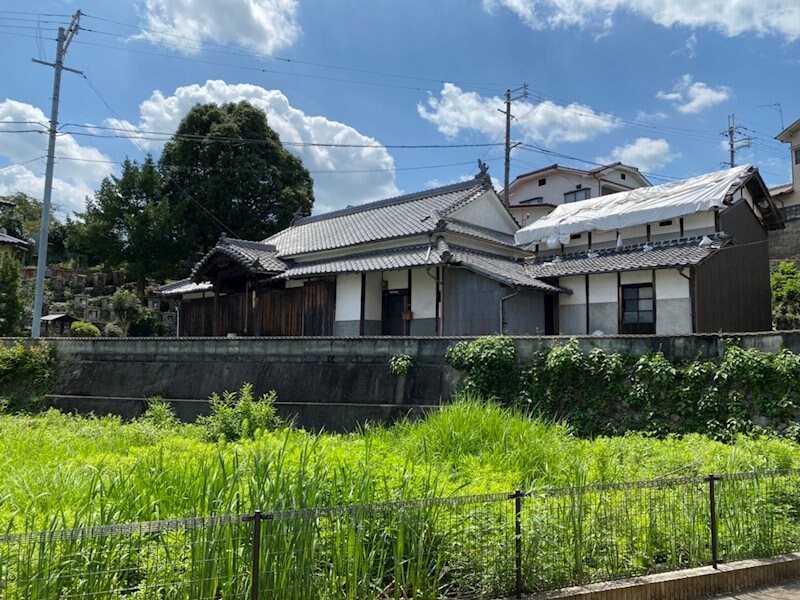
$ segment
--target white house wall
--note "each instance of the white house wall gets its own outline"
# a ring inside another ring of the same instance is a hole
[[[655,289],[656,307],[656,335],[674,335],[689,334],[693,332],[692,319],[692,312],[689,281],[675,269],[656,271]]]
[[[453,212],[450,216],[457,219],[483,227],[507,233],[513,235],[518,228],[515,221],[498,200],[495,194],[486,194],[463,207]]]
[[[559,285],[572,291],[572,294],[559,294],[559,314],[558,318],[560,333],[564,335],[583,335],[587,333],[586,328],[586,281],[584,275],[559,278]]]
[[[618,334],[618,290],[616,273],[589,275],[589,321],[588,334],[597,331],[601,331],[609,335]]]
[[[382,331],[383,291],[383,277],[381,272],[370,272],[365,274],[365,289],[364,298],[365,302],[364,315],[364,335],[380,335]]]
[[[336,276],[336,291],[334,335],[341,336],[353,336],[359,334],[361,309],[361,274],[344,274]]]
[[[410,335],[431,336],[436,335],[437,331],[436,322],[436,303],[437,299],[436,290],[436,281],[423,269],[413,269],[411,273],[411,302],[412,320],[410,324]],[[431,274],[435,276],[437,269],[431,269]]]

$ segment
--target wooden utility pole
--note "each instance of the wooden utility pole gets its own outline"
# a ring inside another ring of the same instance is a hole
[[[512,114],[511,111],[511,105],[513,101],[528,97],[528,86],[525,82],[522,86],[513,90],[509,89],[506,92],[505,110],[499,108],[498,111],[504,114],[506,118],[505,125],[505,154],[504,177],[504,186],[503,199],[505,206],[509,205],[510,154],[512,147],[510,139]],[[515,97],[511,96],[518,92],[523,92]]]
[[[52,99],[44,190],[39,239],[35,288],[31,333],[32,338],[39,338],[41,323],[44,287],[44,280],[47,261],[48,239],[54,165],[55,144],[57,134],[59,101],[62,69],[81,74],[83,72],[63,66],[63,62],[70,43],[79,30],[81,12],[79,9],[73,16],[68,29],[59,26],[57,40],[57,50],[54,64],[33,58],[33,62],[46,65],[54,68],[53,92]]]

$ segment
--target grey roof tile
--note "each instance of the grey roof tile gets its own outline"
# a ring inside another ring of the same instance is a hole
[[[0,243],[11,244],[21,246],[28,246],[27,242],[4,233],[0,232]]]
[[[285,262],[278,258],[276,248],[272,245],[265,243],[229,238],[223,235],[217,245],[210,251],[193,267],[192,276],[196,276],[214,255],[223,254],[233,259],[252,272],[259,273],[271,273],[275,274],[283,272],[287,266]]]
[[[162,285],[156,290],[159,295],[166,296],[174,296],[189,293],[207,291],[212,289],[212,284],[209,282],[194,283],[189,277],[178,281]]]
[[[369,252],[358,255],[351,255],[304,263],[297,263],[278,277],[282,279],[294,279],[326,274],[353,273],[390,270],[429,266],[434,267],[448,264],[465,268],[510,286],[531,288],[549,292],[560,292],[564,289],[540,281],[528,272],[528,268],[523,262],[507,257],[477,251],[452,245],[439,238],[436,245],[416,245]]]
[[[431,214],[447,215],[476,199],[488,189],[486,180],[474,179],[465,182],[367,204],[300,220],[290,227],[262,241],[276,246],[279,256],[291,256],[382,240],[435,232],[438,222]]]
[[[696,265],[718,250],[725,240],[715,238],[714,245],[707,247],[698,246],[703,237],[694,237],[666,242],[652,243],[649,251],[643,250],[647,244],[625,247],[619,250],[599,250],[592,253],[582,252],[564,256],[559,259],[550,258],[527,263],[526,267],[530,276],[540,278],[636,270],[665,268]]]

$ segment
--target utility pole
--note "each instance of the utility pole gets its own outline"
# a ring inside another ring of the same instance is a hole
[[[522,86],[513,90],[509,89],[506,92],[505,110],[499,108],[498,111],[505,115],[506,119],[505,128],[505,155],[504,178],[504,185],[503,202],[507,207],[509,203],[510,154],[512,147],[510,139],[512,114],[511,111],[511,103],[516,100],[528,97],[528,86],[525,82]],[[519,91],[523,93],[513,97],[511,96]]]
[[[753,137],[737,137],[737,134],[740,134],[743,127],[735,124],[735,115],[731,114],[728,118],[728,129],[720,133],[728,138],[728,142],[730,157],[730,161],[722,164],[732,168],[736,166],[736,152],[741,149],[752,146]]]
[[[57,40],[57,49],[55,62],[51,63],[36,59],[32,59],[35,63],[43,64],[54,68],[53,90],[49,131],[49,136],[39,240],[31,337],[35,339],[40,337],[41,314],[42,310],[44,289],[44,280],[47,261],[48,238],[56,139],[58,123],[59,100],[62,70],[66,70],[81,74],[82,72],[63,66],[64,57],[72,40],[79,30],[81,12],[79,9],[73,16],[68,29],[59,26]]]

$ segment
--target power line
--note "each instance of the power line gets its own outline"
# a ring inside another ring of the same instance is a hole
[[[442,164],[374,169],[341,169],[319,170],[309,170],[309,174],[339,174],[372,173],[425,170],[459,166],[474,165],[474,160]],[[99,159],[90,159],[79,157],[56,156],[56,160],[64,160],[80,162],[122,165],[126,161],[119,161]],[[203,170],[219,172],[264,172],[260,169],[247,169],[231,167],[204,166]],[[162,167],[177,170],[188,171],[192,171],[196,170],[193,166],[181,165],[163,164]],[[499,158],[493,158],[488,161],[493,161],[500,160]]]
[[[247,51],[226,45],[167,32],[150,29],[136,25],[92,15],[84,15],[88,18],[153,34],[162,38],[166,37],[191,42],[196,46],[188,46],[158,42],[163,45],[186,49],[200,49],[212,52],[211,48],[218,48],[217,53],[251,57],[259,59],[266,59],[321,68],[389,77],[414,81],[424,81],[442,84],[447,82],[459,85],[496,90],[506,87],[508,83],[467,81],[411,75],[317,62],[281,56]],[[84,30],[100,34],[121,37],[118,33],[89,29]]]
[[[9,165],[4,167],[0,168],[0,172],[2,172],[13,169],[25,166],[33,162],[40,160],[45,157],[41,156],[38,156],[23,162]]]

